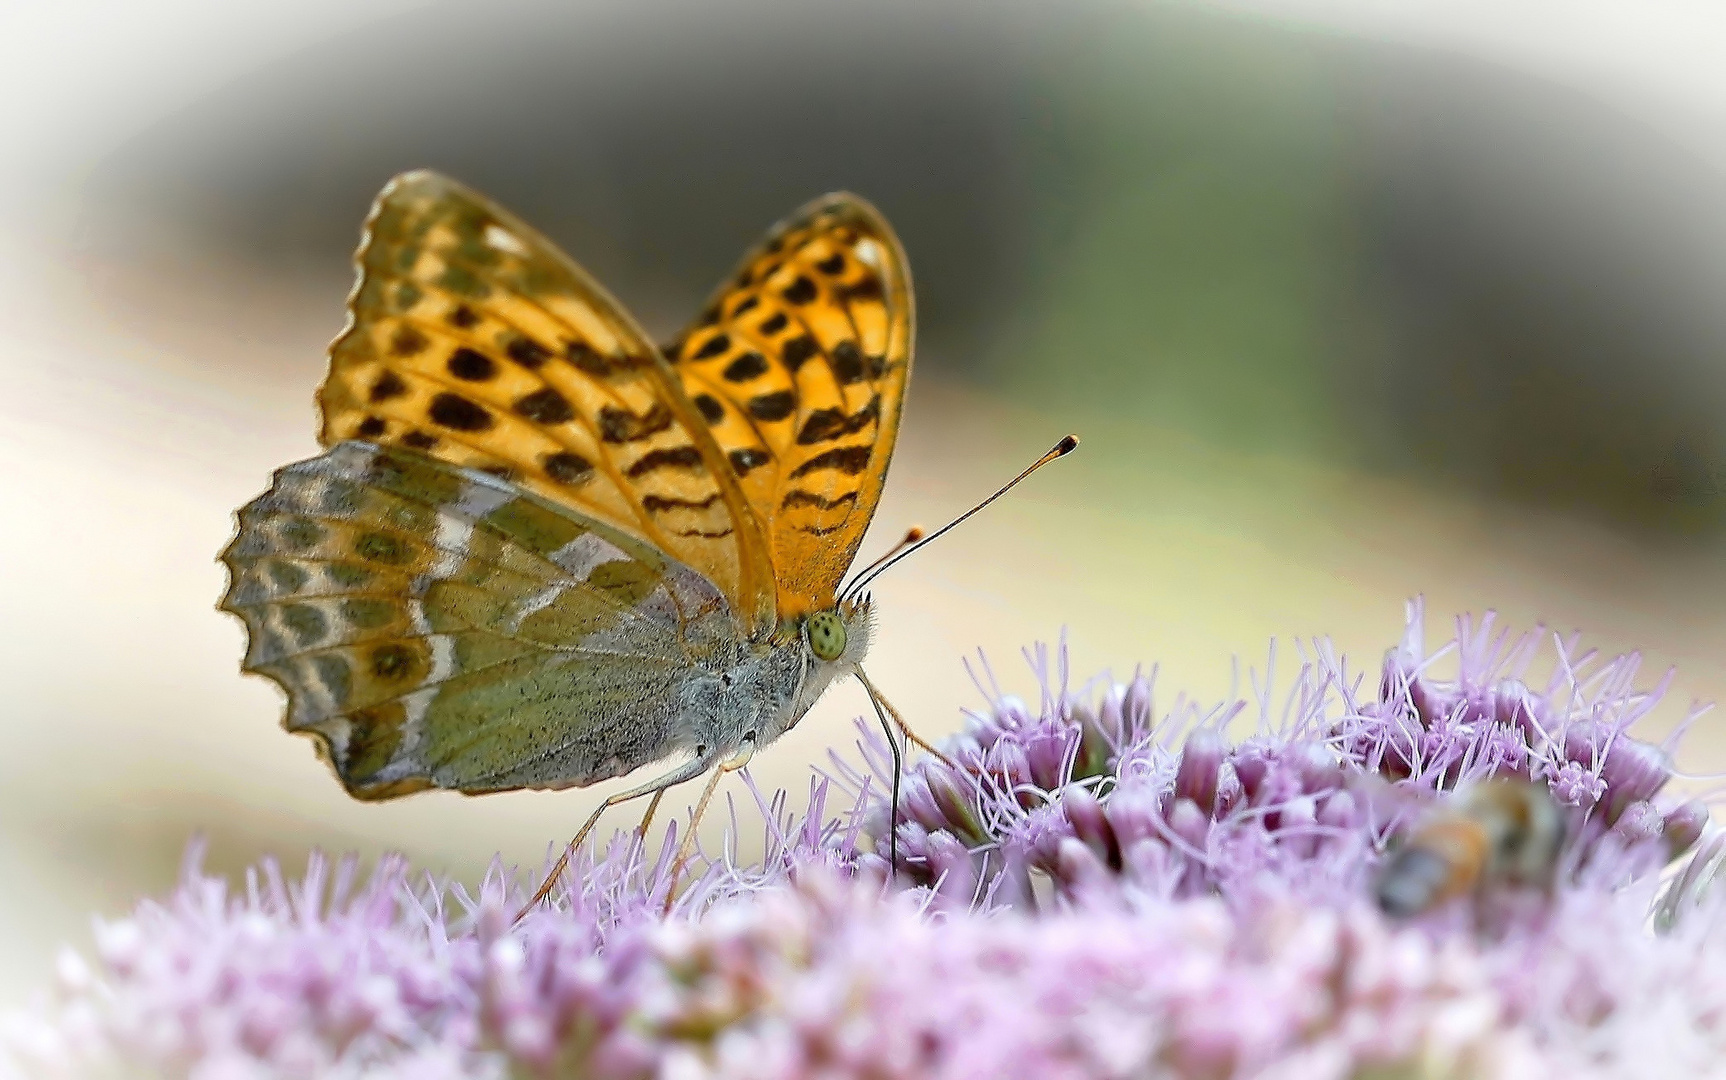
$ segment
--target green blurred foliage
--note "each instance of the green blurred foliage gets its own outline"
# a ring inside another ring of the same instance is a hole
[[[1033,279],[996,344],[996,363],[1015,395],[1134,424],[1173,426],[1246,451],[1306,452],[1334,445],[1340,417],[1329,371],[1340,346],[1337,329],[1370,317],[1354,300],[1358,251],[1343,161],[1345,146],[1328,48],[1318,39],[1216,18],[1164,14],[1157,19],[1095,25],[1065,41],[1028,90],[1041,206]]]

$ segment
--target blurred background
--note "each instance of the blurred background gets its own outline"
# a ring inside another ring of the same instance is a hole
[[[1071,429],[1084,448],[880,583],[883,627],[871,674],[928,734],[950,732],[977,697],[959,660],[982,647],[1009,689],[1035,696],[1018,649],[1066,633],[1077,675],[1159,662],[1161,703],[1229,694],[1232,658],[1262,670],[1270,638],[1283,641],[1283,686],[1294,669],[1293,640],[1324,634],[1370,669],[1401,629],[1404,598],[1424,593],[1434,635],[1457,613],[1496,608],[1511,625],[1578,629],[1607,653],[1643,649],[1648,677],[1680,670],[1656,732],[1726,684],[1726,13],[1706,3],[1071,2],[416,3],[19,0],[0,9],[4,160],[0,175],[0,565],[4,565],[0,789],[0,1007],[46,981],[59,942],[86,943],[90,919],[170,888],[186,839],[201,832],[222,871],[273,851],[294,867],[309,849],[404,851],[426,868],[474,879],[494,853],[534,866],[608,790],[352,803],[302,742],[281,733],[274,686],[239,676],[240,626],[215,610],[232,510],[261,491],[272,468],[315,453],[313,397],[351,280],[349,257],[371,197],[398,170],[434,166],[490,194],[566,247],[663,336],[676,328],[763,227],[813,195],[845,187],[875,201],[903,235],[917,279],[922,339],[900,447],[869,551],[966,507]],[[844,687],[754,765],[757,779],[801,792],[830,747],[847,748],[864,699]],[[1679,757],[1691,773],[1726,771],[1726,721],[1703,720]]]

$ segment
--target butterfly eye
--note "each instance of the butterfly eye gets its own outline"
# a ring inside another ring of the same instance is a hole
[[[823,661],[835,661],[842,655],[846,647],[847,635],[843,621],[835,611],[821,611],[809,617],[807,627],[810,644],[815,655]]]

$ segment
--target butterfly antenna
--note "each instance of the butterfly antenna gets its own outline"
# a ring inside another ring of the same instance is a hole
[[[992,494],[933,533],[904,543],[864,570],[844,591],[843,597],[854,596],[888,569],[913,553],[947,533],[998,499],[1043,466],[1072,452],[1080,444],[1077,435],[1069,434],[1035,462]]]
[[[901,540],[885,553],[860,571],[859,576],[866,575],[907,547],[913,545],[922,539],[925,534],[923,528],[916,526],[912,526]]]

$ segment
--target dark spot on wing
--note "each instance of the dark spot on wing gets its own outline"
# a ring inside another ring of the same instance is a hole
[[[865,358],[855,341],[848,339],[838,343],[832,352],[831,365],[837,379],[843,385],[853,384],[864,380],[866,365]]]
[[[856,502],[859,494],[854,491],[845,493],[833,499],[828,499],[818,494],[794,488],[784,498],[781,503],[781,509],[788,509],[801,506],[808,506],[824,510],[832,509],[842,504]]]
[[[749,296],[744,299],[733,308],[731,315],[733,319],[737,318],[758,306],[759,302],[759,298],[755,296]]]
[[[408,388],[404,381],[394,371],[385,371],[371,387],[368,397],[371,402],[377,403],[407,394]]]
[[[796,373],[804,363],[819,352],[819,345],[810,334],[803,334],[786,342],[782,350],[782,361],[792,373]]]
[[[446,392],[437,394],[432,401],[429,412],[431,419],[439,425],[455,430],[466,431],[483,431],[492,427],[494,420],[490,413],[483,407],[468,399],[456,394]]]
[[[339,706],[345,703],[351,693],[352,685],[351,673],[347,664],[340,656],[326,653],[312,657],[312,665],[317,679],[323,686],[331,701]]]
[[[387,625],[394,621],[398,610],[394,604],[389,601],[373,597],[352,597],[342,602],[340,610],[343,618],[352,626],[361,629],[376,629]]]
[[[496,364],[488,357],[468,347],[460,347],[454,351],[448,360],[446,366],[451,375],[467,381],[485,381],[494,377],[497,371]]]
[[[883,298],[884,292],[881,280],[873,276],[868,276],[853,284],[837,288],[838,296],[842,301],[861,300],[879,300]]]
[[[398,643],[387,643],[381,645],[372,652],[370,660],[372,674],[377,678],[389,681],[397,681],[413,673],[415,655],[410,648]]]
[[[358,589],[369,585],[373,577],[372,571],[355,563],[342,562],[325,564],[325,575],[330,581],[345,589]]]
[[[554,388],[546,387],[526,395],[515,402],[513,408],[516,413],[529,420],[542,425],[551,425],[567,423],[574,418],[574,411],[568,399]]]
[[[398,489],[418,466],[409,459],[390,454],[379,454],[373,456],[366,466],[367,482],[373,486],[391,490]]]
[[[656,449],[643,456],[626,470],[626,475],[633,479],[662,468],[671,468],[697,470],[703,469],[703,462],[699,451],[693,446],[680,446],[680,447]]]
[[[780,421],[790,416],[796,407],[796,396],[789,389],[752,397],[748,402],[749,413],[755,418],[764,421]]]
[[[857,432],[879,420],[880,399],[878,394],[854,414],[848,415],[838,408],[820,409],[810,414],[798,432],[797,442],[804,445],[828,441]]]
[[[661,402],[654,402],[646,415],[638,416],[624,409],[608,405],[601,408],[598,418],[601,440],[611,443],[624,443],[640,440],[667,429],[672,425],[674,419],[668,408]]]
[[[268,574],[274,586],[282,593],[294,593],[302,590],[309,580],[309,574],[302,568],[293,563],[274,561],[266,564]]]
[[[356,539],[354,547],[355,554],[366,561],[393,565],[405,563],[410,559],[411,553],[406,543],[399,538],[383,533],[365,533]]]
[[[469,268],[455,263],[448,263],[437,281],[440,286],[453,293],[475,299],[483,299],[490,295],[491,286],[479,277]]]
[[[325,535],[324,529],[315,522],[301,518],[294,518],[282,525],[279,532],[279,537],[283,545],[290,551],[304,550],[321,542]]]
[[[577,454],[565,450],[546,455],[541,462],[548,476],[561,483],[573,486],[589,480],[594,474],[594,467],[589,461]]]
[[[410,430],[401,436],[399,441],[402,445],[419,450],[429,450],[436,446],[439,440],[436,436],[417,430]]]
[[[280,620],[294,636],[299,646],[303,648],[322,638],[327,630],[327,622],[321,611],[312,606],[303,604],[289,604],[280,609]]]
[[[744,354],[726,366],[722,373],[725,379],[732,382],[745,382],[758,377],[767,371],[768,365],[764,356],[757,352],[752,351]]]
[[[410,357],[422,351],[429,343],[425,335],[412,326],[404,324],[398,328],[390,344],[390,350],[393,355],[404,357]]]
[[[460,304],[450,311],[446,317],[447,321],[459,328],[467,329],[472,327],[480,321],[480,317],[470,308],[464,304]]]
[[[606,358],[584,341],[570,341],[567,346],[567,357],[574,366],[585,373],[597,378],[607,378],[612,374],[613,368]]]
[[[827,450],[804,462],[789,474],[794,479],[822,469],[833,469],[848,475],[857,475],[867,467],[873,448],[866,446],[854,446]]]
[[[709,508],[722,497],[716,492],[701,500],[693,500],[655,495],[650,494],[643,499],[642,504],[645,509],[653,514],[675,509],[698,510]]]
[[[817,269],[830,276],[837,276],[844,271],[846,261],[842,252],[836,252],[826,259],[820,261],[815,264]]]
[[[536,341],[525,337],[519,337],[511,340],[506,347],[506,353],[513,361],[530,370],[536,370],[551,358],[551,351]]]
[[[812,280],[806,276],[799,275],[791,285],[782,290],[782,295],[788,302],[798,305],[806,304],[814,300],[817,295],[817,289]]]
[[[697,360],[710,358],[722,355],[730,349],[730,340],[727,334],[717,333],[712,336],[693,354],[692,358]]]
[[[757,467],[766,464],[772,460],[771,455],[759,449],[753,448],[739,448],[731,451],[727,457],[735,473],[740,477]]]
[[[382,435],[387,428],[386,422],[381,418],[374,416],[367,416],[358,426],[355,433],[358,437],[369,439]]]
[[[716,424],[723,420],[725,413],[722,405],[710,395],[703,393],[695,396],[694,402],[706,422],[710,424]]]
[[[758,328],[761,333],[771,336],[781,332],[789,323],[788,317],[782,312],[777,312],[761,323]]]
[[[317,504],[321,511],[339,517],[350,517],[359,513],[364,500],[361,489],[357,484],[341,477],[333,476],[327,478]]]

